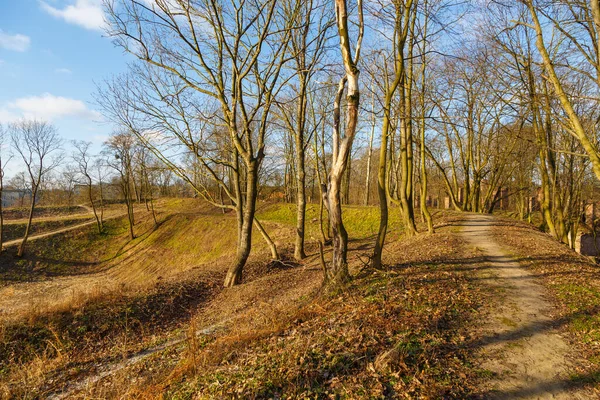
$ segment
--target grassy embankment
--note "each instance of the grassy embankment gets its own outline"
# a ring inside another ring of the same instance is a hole
[[[356,277],[343,291],[320,292],[321,271],[314,250],[304,263],[272,263],[259,235],[255,236],[257,250],[249,262],[244,285],[224,291],[219,287],[235,247],[235,221],[230,217],[191,201],[167,201],[159,205],[160,226],[154,227],[148,214],[140,213],[137,239],[128,243],[125,219],[110,221],[106,234],[98,236],[91,227],[33,243],[27,266],[10,281],[15,264],[3,269],[0,279],[19,290],[30,285],[55,285],[67,278],[70,285],[90,286],[90,279],[114,282],[103,291],[36,312],[24,312],[2,322],[0,352],[0,387],[5,396],[35,397],[72,389],[73,382],[92,376],[142,349],[150,349],[175,338],[185,339],[108,375],[98,382],[76,388],[79,396],[114,397],[118,396],[188,398],[193,393],[206,397],[234,396],[245,397],[288,396],[292,397],[336,395],[368,398],[398,395],[462,397],[475,392],[475,383],[487,373],[474,368],[468,346],[470,330],[485,296],[459,262],[471,254],[452,226],[431,237],[424,235],[401,241],[397,210],[392,210],[390,244],[385,255],[386,268],[378,271],[363,269],[379,219],[375,208],[348,207],[344,218],[351,238],[350,266]],[[295,206],[275,203],[264,208],[258,214],[285,253],[292,249]],[[308,207],[308,237],[319,237],[318,225],[314,222],[318,208]],[[191,333],[209,326],[218,326],[199,336]],[[34,276],[39,282],[23,282]]]

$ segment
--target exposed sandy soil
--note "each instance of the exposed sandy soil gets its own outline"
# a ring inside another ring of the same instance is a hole
[[[588,399],[594,396],[581,388],[571,388],[568,382],[575,364],[582,361],[553,323],[552,312],[553,305],[547,297],[545,288],[533,277],[531,273],[508,255],[493,239],[490,230],[495,218],[483,215],[469,215],[465,221],[462,235],[487,259],[487,263],[480,267],[482,276],[503,293],[502,300],[497,309],[490,316],[484,327],[482,342],[482,367],[495,373],[495,377],[490,381],[485,398],[500,399]]]

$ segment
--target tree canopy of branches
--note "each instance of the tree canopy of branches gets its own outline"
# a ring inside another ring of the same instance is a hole
[[[48,122],[36,120],[22,120],[9,126],[11,133],[11,141],[14,149],[20,156],[25,165],[30,182],[31,188],[31,205],[27,224],[23,239],[19,247],[18,254],[19,257],[23,256],[30,231],[37,197],[40,186],[44,177],[51,171],[58,166],[60,159],[57,154],[61,147],[62,141],[55,127]]]

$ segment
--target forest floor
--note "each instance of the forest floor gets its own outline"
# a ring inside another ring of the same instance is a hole
[[[292,259],[295,206],[287,204],[262,204],[257,216],[278,244],[283,261],[269,261],[269,251],[257,234],[242,286],[223,290],[221,283],[234,254],[235,224],[233,217],[191,200],[168,200],[158,204],[159,225],[141,208],[136,211],[138,238],[128,241],[125,217],[108,221],[106,234],[98,235],[88,226],[33,241],[29,256],[17,263],[10,253],[0,256],[0,398],[373,398],[574,399],[597,398],[600,386],[600,276],[597,266],[529,225],[505,218],[435,211],[436,234],[403,238],[397,210],[392,208],[389,240],[384,253],[384,267],[375,271],[367,265],[379,219],[375,207],[348,207],[343,211],[350,236],[349,266],[354,279],[344,288],[324,290],[318,251],[318,207],[308,206],[307,258],[299,263]]]

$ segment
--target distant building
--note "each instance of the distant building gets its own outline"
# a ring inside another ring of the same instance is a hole
[[[4,189],[2,192],[2,197],[1,199],[3,207],[14,207],[23,205],[31,196],[31,190],[13,189]]]

